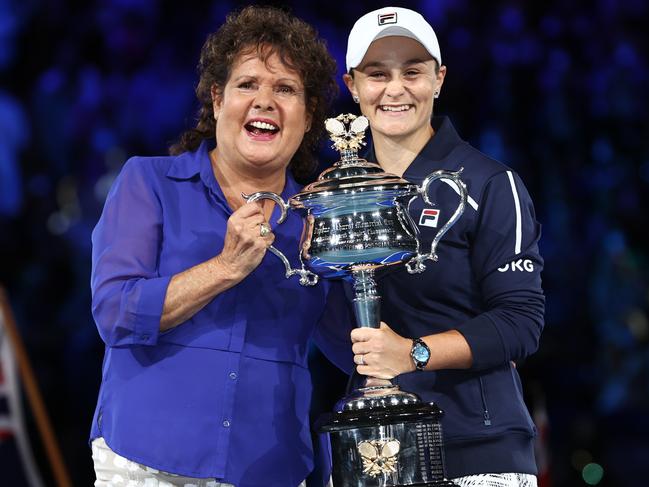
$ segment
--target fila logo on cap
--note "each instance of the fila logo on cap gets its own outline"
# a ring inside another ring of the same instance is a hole
[[[378,14],[378,24],[379,26],[389,24],[396,24],[397,22],[397,13],[395,12],[391,12],[393,13],[388,13]]]
[[[420,226],[424,226],[436,228],[438,224],[440,210],[438,209],[424,208],[420,216],[419,223]]]

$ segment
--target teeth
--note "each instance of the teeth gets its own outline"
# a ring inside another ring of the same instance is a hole
[[[405,111],[409,109],[410,105],[391,106],[383,105],[379,107],[384,111],[389,111],[396,112]]]
[[[278,127],[274,125],[264,122],[258,121],[254,121],[249,124],[250,125],[256,128],[266,130],[278,130]]]

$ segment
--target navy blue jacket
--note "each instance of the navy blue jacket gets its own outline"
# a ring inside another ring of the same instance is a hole
[[[442,421],[445,441],[447,477],[451,478],[478,473],[515,472],[537,474],[532,444],[536,431],[523,400],[521,383],[514,362],[536,352],[543,326],[544,300],[540,276],[543,265],[538,249],[540,230],[529,194],[517,174],[504,165],[486,156],[461,139],[447,118],[435,117],[432,122],[435,134],[402,176],[419,185],[427,175],[438,169],[457,170],[463,168],[462,178],[468,187],[469,200],[465,213],[443,238],[438,247],[439,262],[426,261],[426,271],[412,276],[402,267],[380,279],[378,285],[382,301],[381,319],[400,335],[415,338],[454,329],[463,334],[473,353],[473,366],[467,370],[444,370],[404,374],[395,379],[402,389],[417,393],[423,400],[436,402],[446,413]],[[431,185],[430,194],[437,206],[429,207],[419,198],[411,205],[410,212],[419,229],[423,251],[429,251],[432,238],[458,205],[458,194],[453,182],[437,181]],[[374,151],[370,148],[367,159],[375,161]]]

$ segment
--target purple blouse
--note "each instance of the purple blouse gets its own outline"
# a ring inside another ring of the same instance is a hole
[[[314,337],[321,349],[343,368],[353,367],[349,336],[352,321],[340,284],[321,280],[315,287],[301,287],[297,278],[285,279],[282,261],[268,252],[257,269],[239,284],[220,294],[185,323],[161,334],[159,326],[167,286],[172,276],[216,255],[222,250],[227,220],[232,213],[212,172],[206,142],[196,152],[166,157],[135,157],[128,160],[112,187],[92,237],[92,311],[98,330],[106,345],[100,393],[92,425],[91,440],[102,435],[112,450],[125,457],[156,469],[192,477],[213,477],[240,487],[297,487],[313,467],[308,415],[312,385],[307,365],[308,340]],[[271,219],[276,237],[274,245],[297,267],[302,219],[291,211],[285,223],[275,226],[280,211],[276,207]],[[288,172],[282,198],[287,199],[301,189]]]

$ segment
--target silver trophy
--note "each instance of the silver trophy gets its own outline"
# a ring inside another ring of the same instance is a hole
[[[322,172],[316,180],[286,202],[276,193],[258,192],[246,197],[249,202],[270,198],[280,206],[281,214],[277,224],[284,222],[289,210],[298,211],[303,218],[304,226],[300,244],[300,268],[292,268],[287,258],[273,246],[268,249],[284,262],[287,278],[298,274],[302,285],[315,285],[321,277],[331,279],[341,278],[351,282],[354,290],[354,310],[358,326],[380,328],[380,297],[377,293],[375,279],[390,267],[403,264],[411,274],[424,272],[426,260],[437,261],[436,248],[442,237],[461,216],[467,201],[466,188],[458,172],[438,170],[425,177],[420,187],[385,171],[378,165],[357,157],[368,125],[366,117],[344,114],[326,120],[326,128],[342,158],[334,166]],[[333,482],[335,487],[425,486],[431,487],[456,485],[445,479],[442,437],[440,420],[443,413],[434,403],[425,403],[415,394],[400,390],[392,381],[360,376],[354,372],[346,396],[338,402],[335,412],[319,419],[317,429],[330,434],[333,462]],[[421,249],[418,227],[409,215],[410,204],[419,197],[432,206],[428,193],[430,183],[442,179],[452,181],[459,190],[460,200],[455,212],[436,234],[429,249]]]

